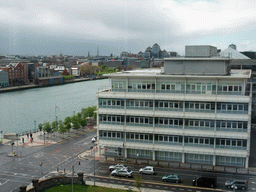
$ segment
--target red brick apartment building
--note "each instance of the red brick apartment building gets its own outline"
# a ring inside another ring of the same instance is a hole
[[[13,86],[22,85],[26,83],[26,81],[24,67],[21,63],[11,63],[5,67],[0,67],[0,69],[4,70],[4,71],[8,72],[9,84],[9,86]]]

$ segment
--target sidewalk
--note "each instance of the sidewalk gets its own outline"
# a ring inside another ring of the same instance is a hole
[[[71,131],[64,134],[54,133],[45,133],[45,135],[43,131],[32,133],[31,132],[33,140],[32,143],[30,139],[31,139],[30,134],[26,135],[22,135],[18,137],[18,140],[14,141],[7,139],[3,139],[2,145],[11,145],[11,143],[15,143],[14,144],[13,146],[30,147],[39,147],[46,146],[54,144],[60,143],[78,136],[83,135],[94,130],[95,130],[93,126],[89,125],[87,126],[89,127],[78,129],[80,130],[71,130]],[[24,138],[24,143],[23,141]]]

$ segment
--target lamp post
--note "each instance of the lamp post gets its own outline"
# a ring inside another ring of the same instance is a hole
[[[36,132],[36,120],[34,120],[34,126]]]
[[[73,179],[74,169],[74,165],[78,162],[79,166],[80,165],[80,161],[77,161],[72,165],[72,192],[73,192]]]
[[[136,158],[136,163],[137,165],[137,161],[139,157],[139,153],[137,151]]]
[[[42,162],[38,165],[41,167],[41,172],[43,177],[43,163]]]
[[[44,132],[44,145],[45,143],[45,130]]]
[[[95,149],[94,151],[94,187],[95,185]],[[91,146],[91,151],[93,148],[93,146]]]

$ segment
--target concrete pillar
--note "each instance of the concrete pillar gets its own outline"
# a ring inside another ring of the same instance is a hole
[[[78,180],[81,185],[83,185],[83,175],[84,173],[83,172],[79,172],[78,175]]]
[[[245,168],[246,168],[250,167],[248,166],[249,162],[249,157],[247,155],[245,163]]]
[[[213,166],[216,166],[216,155],[213,155]]]
[[[124,148],[125,159],[126,157],[127,159],[127,148]]]
[[[19,188],[19,192],[26,192],[26,190],[27,186],[20,186]]]
[[[101,148],[98,144],[97,148],[98,146],[98,151],[100,157],[101,154]]]
[[[151,160],[155,161],[155,151],[152,151],[153,155],[153,159]]]
[[[185,153],[182,153],[182,163],[185,163]]]
[[[34,192],[38,192],[39,191],[38,188],[38,181],[40,180],[36,179],[33,179],[32,181],[34,188]]]

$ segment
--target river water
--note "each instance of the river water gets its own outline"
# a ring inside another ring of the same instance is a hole
[[[8,133],[21,133],[28,132],[38,127],[38,123],[51,122],[56,120],[55,113],[56,108],[56,112],[57,120],[64,120],[64,117],[71,116],[75,113],[81,112],[81,109],[87,107],[96,105],[96,93],[101,87],[105,87],[109,85],[109,80],[107,79],[100,80],[86,81],[81,82],[49,87],[39,88],[10,92],[0,94],[0,132],[3,131],[3,134]]]

